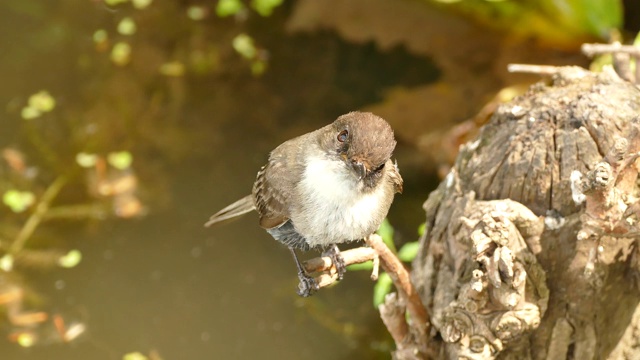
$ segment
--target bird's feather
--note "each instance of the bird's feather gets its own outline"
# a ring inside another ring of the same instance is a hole
[[[286,156],[287,152],[283,149],[293,142],[289,141],[274,150],[270,155],[268,163],[259,171],[253,190],[256,206],[260,219],[260,226],[266,229],[272,229],[281,226],[290,219],[290,200],[295,187],[295,172],[292,168],[294,161]]]
[[[395,191],[397,193],[402,193],[403,191],[403,180],[399,172],[399,170],[396,162],[390,170],[389,173],[389,177],[392,181],[394,185]]]
[[[207,227],[220,222],[231,219],[252,211],[255,210],[255,206],[252,195],[248,195],[224,208],[215,214],[211,216],[209,220],[205,225]]]

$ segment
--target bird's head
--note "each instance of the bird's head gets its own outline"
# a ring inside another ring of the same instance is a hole
[[[336,153],[352,171],[354,176],[367,187],[374,187],[381,177],[386,163],[391,157],[396,145],[393,132],[389,124],[380,117],[368,112],[351,112],[341,116],[330,126],[330,130],[325,139],[325,145]]]

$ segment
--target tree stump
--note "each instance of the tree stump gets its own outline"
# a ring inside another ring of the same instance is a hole
[[[527,93],[498,108],[476,140],[463,146],[452,170],[425,203],[427,230],[421,240],[421,247],[413,266],[412,280],[432,318],[432,343],[439,358],[495,359],[606,359],[618,343],[629,324],[640,299],[637,279],[640,256],[637,244],[640,237],[639,217],[638,154],[640,150],[640,90],[611,71],[596,74],[577,67],[560,68],[549,80],[532,86]]]

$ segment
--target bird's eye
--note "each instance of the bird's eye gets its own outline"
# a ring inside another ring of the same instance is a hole
[[[337,140],[340,142],[345,142],[348,138],[349,134],[348,130],[344,129],[346,130],[342,130],[337,136]]]

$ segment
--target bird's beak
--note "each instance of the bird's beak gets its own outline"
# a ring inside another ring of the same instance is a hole
[[[358,177],[358,180],[362,180],[367,174],[369,170],[366,164],[360,161],[355,160],[351,160],[351,165],[355,172]]]

